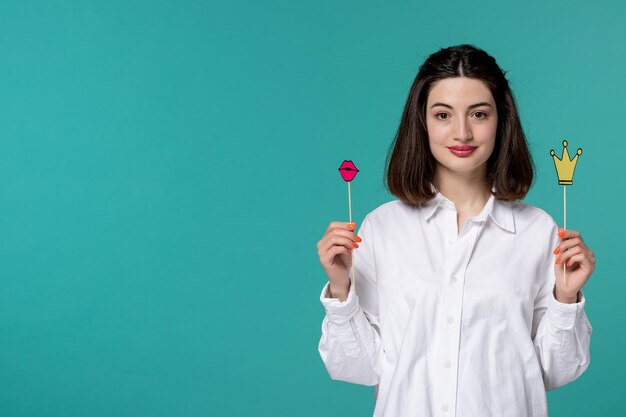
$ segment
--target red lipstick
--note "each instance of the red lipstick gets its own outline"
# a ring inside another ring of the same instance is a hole
[[[447,148],[456,156],[461,157],[466,157],[470,155],[474,152],[477,147],[476,146],[464,145],[455,145],[457,146],[452,146]]]

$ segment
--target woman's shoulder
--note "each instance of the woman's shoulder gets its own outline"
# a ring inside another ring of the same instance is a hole
[[[406,216],[412,216],[420,209],[419,206],[411,205],[397,199],[382,204],[377,207],[366,215],[364,222],[367,221],[378,224],[392,222],[402,219]]]
[[[397,199],[390,201],[386,202],[380,205],[371,211],[370,211],[368,215],[382,215],[387,213],[392,212],[409,209],[411,206]]]
[[[556,227],[556,223],[550,214],[541,208],[521,201],[508,202],[512,210],[515,221],[517,227],[525,228],[526,227],[538,227],[551,229]]]

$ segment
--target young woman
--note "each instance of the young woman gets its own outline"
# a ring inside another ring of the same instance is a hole
[[[584,311],[585,299],[581,291],[594,269],[594,255],[577,231],[560,229],[546,212],[518,201],[527,194],[533,179],[532,163],[512,92],[504,74],[492,56],[466,44],[441,50],[430,56],[421,67],[412,86],[388,160],[386,179],[389,190],[398,198],[368,213],[356,236],[354,223],[332,222],[318,244],[319,259],[329,279],[320,296],[326,311],[318,350],[332,379],[376,386],[375,417],[477,416],[547,416],[546,392],[575,380],[588,367],[591,326]],[[351,251],[355,250],[356,292],[350,286]]]

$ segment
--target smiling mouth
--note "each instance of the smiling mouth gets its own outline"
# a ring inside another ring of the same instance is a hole
[[[447,148],[452,152],[455,156],[464,157],[471,155],[477,148],[476,146],[463,145],[461,146],[453,146]]]

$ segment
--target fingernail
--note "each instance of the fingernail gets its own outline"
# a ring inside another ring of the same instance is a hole
[[[553,252],[555,255],[559,253],[560,251],[560,247],[557,247]]]
[[[353,248],[358,248],[359,246],[356,242],[352,242],[352,245],[355,247]]]
[[[357,242],[361,242],[363,240],[357,235],[356,234],[355,239]]]
[[[356,226],[356,224],[352,222],[353,223],[348,223],[348,229],[351,230],[355,230]]]
[[[555,262],[556,264],[560,264],[561,260],[560,257],[558,257]]]
[[[565,235],[565,231],[560,231],[558,234],[559,237],[564,237]]]

